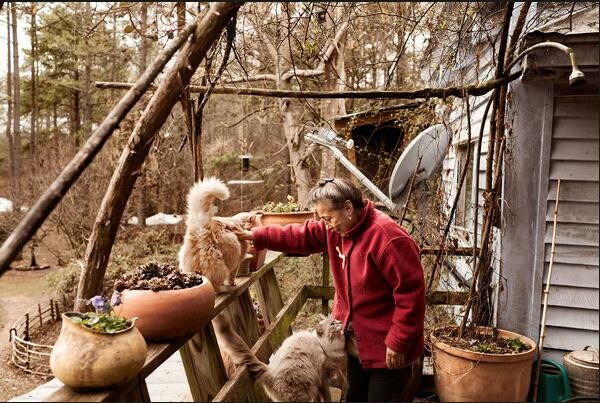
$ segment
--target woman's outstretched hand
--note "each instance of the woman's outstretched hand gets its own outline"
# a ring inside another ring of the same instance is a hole
[[[251,241],[253,238],[252,231],[248,230],[245,230],[240,228],[239,230],[233,230],[233,231],[240,241]]]

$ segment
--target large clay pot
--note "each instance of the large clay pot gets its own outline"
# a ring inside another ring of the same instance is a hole
[[[473,352],[448,345],[432,336],[435,388],[440,401],[445,402],[455,401],[466,402],[511,402],[526,401],[531,379],[532,364],[536,350],[536,343],[524,336],[505,330],[497,329],[500,338],[517,338],[521,341],[533,347],[528,351],[515,354],[493,354]],[[491,332],[491,328],[481,328],[481,332]]]
[[[98,389],[117,386],[125,383],[137,375],[145,363],[147,352],[147,346],[145,340],[134,325],[127,329],[113,334],[108,334],[95,331],[85,328],[68,318],[81,314],[74,312],[62,313],[62,325],[60,334],[52,350],[50,357],[50,367],[55,377],[71,388],[78,390]]]
[[[264,212],[260,211],[260,225],[281,225],[283,226],[292,223],[298,223],[303,224],[307,220],[312,219],[316,217],[314,211],[296,212],[282,213]]]
[[[209,280],[203,276],[203,284],[186,289],[157,291],[145,290],[122,290],[121,295],[122,304],[115,309],[118,314],[130,318],[137,317],[136,326],[146,340],[159,341],[190,337],[199,332],[204,325],[210,320],[215,300],[215,291]]]

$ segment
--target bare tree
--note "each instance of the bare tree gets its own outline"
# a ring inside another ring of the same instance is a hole
[[[92,20],[91,6],[90,2],[85,2],[83,15],[84,19],[82,26],[85,27],[84,34],[84,50],[85,56],[84,61],[83,84],[83,123],[84,137],[87,139],[91,133],[92,121],[92,96],[91,92],[92,80],[92,67],[94,60],[94,51],[90,47],[90,43],[89,38],[91,37],[94,23]]]
[[[30,138],[32,162],[32,171],[35,172],[37,161],[37,130],[38,108],[37,72],[37,30],[36,21],[37,3],[33,1],[30,5],[31,31],[30,30],[31,43],[31,133]]]
[[[303,86],[303,80],[323,76],[335,53],[338,45],[347,30],[349,22],[349,11],[340,13],[345,17],[332,24],[335,32],[319,53],[310,42],[310,54],[303,59],[296,59],[294,51],[299,44],[309,43],[295,37],[294,30],[299,30],[301,20],[309,20],[300,27],[307,31],[312,18],[322,18],[325,22],[326,14],[320,14],[314,17],[312,4],[285,3],[280,6],[269,3],[253,3],[253,12],[246,13],[245,23],[249,24],[257,34],[245,39],[244,45],[254,61],[260,64],[260,70],[268,72],[248,74],[244,66],[240,66],[244,72],[243,76],[226,80],[231,83],[236,82],[268,81],[275,84],[276,89],[289,90]],[[302,134],[303,128],[301,122],[306,119],[307,114],[305,102],[290,98],[282,98],[279,102],[285,137],[289,154],[289,159],[294,181],[297,187],[297,200],[301,203],[306,203],[308,192],[313,183],[305,156],[306,149]],[[313,115],[315,111],[309,106]]]
[[[188,42],[181,51],[173,67],[169,70],[138,121],[122,153],[97,216],[86,252],[86,266],[80,276],[75,309],[80,310],[84,308],[85,300],[101,290],[104,276],[114,241],[125,206],[146,157],[157,133],[168,117],[174,105],[178,102],[184,87],[188,85],[192,75],[213,43],[219,36],[224,27],[243,3],[232,3],[223,2],[213,4],[198,24],[193,40]]]
[[[148,2],[141,2],[141,26],[139,50],[140,50],[139,75],[141,75],[146,70],[149,44],[147,39],[148,23]],[[141,228],[145,228],[146,214],[146,197],[144,168],[142,167],[139,179],[136,186],[137,194],[137,212],[138,224]]]
[[[16,207],[21,200],[21,153],[20,114],[20,102],[21,104],[20,93],[19,52],[17,22],[17,15],[16,11],[17,5],[11,2],[11,17],[13,53],[13,95],[12,99],[13,109],[13,120],[14,174],[14,189],[13,202]]]
[[[345,40],[347,35],[344,34],[337,45],[337,50],[332,56],[330,62],[326,64],[325,76],[326,80],[325,88],[329,90],[339,91],[343,91],[346,86],[345,55]],[[324,107],[324,117],[331,122],[336,116],[346,114],[346,110],[345,99],[340,98],[326,101]],[[320,177],[332,177],[336,175],[336,162],[335,158],[330,150],[322,148]],[[334,13],[339,14],[332,16],[325,7],[319,12],[324,12],[326,16],[325,22],[328,30],[332,30],[336,20],[339,20],[342,9],[334,9]]]
[[[13,83],[12,72],[11,43],[11,7],[7,7],[6,13],[7,21],[7,78],[7,101],[8,105],[7,110],[6,132],[8,143],[8,149],[10,164],[11,199],[15,200],[15,152],[14,141],[12,133],[12,125],[13,91],[12,87]]]

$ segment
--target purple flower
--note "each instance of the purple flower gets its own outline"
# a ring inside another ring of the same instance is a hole
[[[122,301],[120,292],[115,290],[112,295],[111,298],[111,304],[113,307],[116,306],[121,305]]]
[[[108,310],[108,306],[104,297],[99,295],[96,296],[90,299],[91,304],[92,304],[98,314],[99,313],[104,312]]]

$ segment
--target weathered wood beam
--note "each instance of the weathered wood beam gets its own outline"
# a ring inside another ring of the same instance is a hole
[[[426,298],[427,305],[463,305],[467,302],[468,292],[460,292],[438,291],[433,291],[428,294]]]
[[[473,252],[473,248],[466,247],[462,247],[456,248],[449,247],[445,248],[443,252],[447,255],[454,256],[472,256],[474,251]],[[421,255],[433,255],[437,254],[440,249],[439,247],[422,247],[420,251]],[[478,255],[480,250],[480,249],[476,248],[475,250]]]
[[[67,192],[95,157],[126,115],[142,96],[171,58],[197,27],[197,22],[193,22],[184,29],[156,58],[135,83],[129,85],[129,90],[109,113],[98,127],[90,136],[86,142],[51,185],[45,191],[5,241],[0,249],[0,275],[8,268],[9,264],[16,255],[31,238]]]
[[[503,77],[499,79],[490,80],[480,85],[472,85],[437,88],[427,88],[411,91],[381,91],[377,90],[367,91],[305,91],[283,90],[256,88],[220,87],[215,87],[212,94],[239,95],[250,95],[267,97],[290,98],[318,98],[323,99],[342,98],[355,99],[359,98],[376,99],[399,99],[444,98],[452,96],[462,98],[467,95],[478,96],[483,95],[492,90],[508,83],[520,77],[521,70],[508,76]],[[130,83],[108,82],[95,82],[96,88],[127,89],[131,85]],[[189,85],[190,92],[204,92],[208,90],[207,86],[199,86]]]
[[[466,302],[468,294],[467,292],[434,291],[428,294],[426,299],[428,305],[462,305]],[[306,286],[307,298],[312,299],[321,299],[332,300],[334,296],[335,290],[333,286],[322,286],[308,285]]]
[[[173,107],[180,99],[183,88],[188,85],[193,74],[209,49],[218,38],[227,23],[243,3],[239,2],[220,2],[214,3],[198,24],[193,37],[181,50],[174,65],[170,68],[136,124],[121,155],[97,214],[85,255],[86,263],[80,277],[75,305],[75,310],[82,310],[87,299],[101,291],[102,283],[112,248],[124,210],[137,178],[140,174],[141,168],[158,132],[170,114]]]

